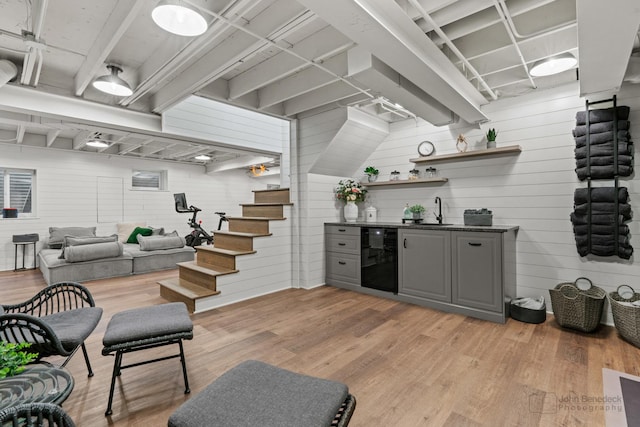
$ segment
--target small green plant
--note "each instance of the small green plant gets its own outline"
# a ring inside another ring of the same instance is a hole
[[[30,353],[21,350],[31,347],[31,343],[22,343],[16,344],[3,342],[0,342],[0,378],[4,378],[16,375],[24,371],[26,365],[37,359],[38,355],[37,353]]]
[[[379,170],[376,168],[372,166],[369,166],[364,169],[365,174],[366,174],[370,176],[379,174]]]
[[[492,128],[488,130],[486,134],[487,140],[488,141],[495,141],[498,133],[497,132],[495,129],[496,128]]]
[[[425,212],[425,207],[419,204],[417,204],[410,207],[409,210],[413,213],[421,214]]]

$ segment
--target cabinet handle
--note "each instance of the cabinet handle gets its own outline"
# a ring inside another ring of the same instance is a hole
[[[471,246],[473,246],[477,247],[482,246],[482,243],[472,242],[467,243]]]
[[[407,240],[405,237],[403,240],[403,246],[406,250],[407,246]]]
[[[340,246],[346,246],[346,244],[341,242],[337,244]]]
[[[338,229],[339,232],[344,232],[347,230],[345,229]]]
[[[337,262],[341,265],[346,265],[346,262],[342,261]]]

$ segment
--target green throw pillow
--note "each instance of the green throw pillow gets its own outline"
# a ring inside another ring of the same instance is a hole
[[[137,238],[138,235],[147,236],[151,236],[153,231],[151,228],[136,227],[128,238],[126,243],[132,243],[136,244],[138,243]]]

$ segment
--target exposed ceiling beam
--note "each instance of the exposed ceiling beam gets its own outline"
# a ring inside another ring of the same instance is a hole
[[[469,123],[483,122],[489,120],[479,108],[487,102],[483,95],[471,85],[461,73],[441,51],[403,11],[395,2],[382,0],[360,0],[356,1],[333,0],[298,0],[348,37],[373,54]]]
[[[640,10],[637,0],[618,0],[613,8],[610,3],[596,0],[582,0],[576,2],[578,27],[578,37],[580,80],[580,96],[585,97],[596,96],[608,97],[618,92],[623,81],[629,59],[640,24]],[[597,31],[598,27],[604,31]]]
[[[290,116],[314,108],[352,96],[360,92],[341,81],[336,82],[291,99],[285,102],[285,115]]]
[[[210,49],[216,42],[218,38],[228,36],[229,23],[219,20],[209,26],[208,30],[203,34],[195,39],[181,38],[175,42],[180,44],[177,52],[161,48],[154,52],[145,63],[138,68],[139,76],[139,83],[132,95],[121,100],[120,105],[127,106],[137,101],[150,91],[167,80],[185,66],[201,55],[203,51]],[[230,7],[221,11],[221,16],[230,16],[232,21],[241,20],[243,15],[260,3],[252,0],[233,1]]]
[[[49,131],[46,136],[46,146],[50,148],[60,133],[61,131],[57,129],[55,129]]]
[[[258,91],[259,107],[261,109],[268,107],[334,82],[338,79],[321,69],[312,66],[263,88]],[[347,63],[347,52],[338,55],[323,62],[324,68],[328,69],[337,75],[346,76],[348,70]]]
[[[81,131],[73,137],[73,142],[72,144],[73,150],[79,150],[85,146],[87,141],[87,138],[94,132],[85,131]]]
[[[24,56],[22,73],[20,81],[22,85],[26,85],[37,86],[43,59],[42,54],[42,50],[45,46],[41,42],[40,38],[48,4],[48,0],[34,0],[26,6],[31,8],[30,14],[31,18],[31,23],[32,32],[25,37],[25,43],[27,46],[27,51]]]
[[[252,91],[272,83],[281,78],[294,73],[308,66],[306,62],[288,52],[283,51],[229,80],[229,99],[236,99]],[[345,50],[354,44],[351,41],[330,26],[326,27],[295,44],[289,50],[317,62]]]
[[[181,78],[173,80],[153,95],[152,110],[159,113],[164,111],[219,77],[235,64],[265,47],[265,40],[261,37],[257,37],[253,35],[277,33],[304,12],[304,8],[290,0],[279,0],[255,17],[248,24],[239,26],[247,31],[236,31],[223,43],[216,46],[196,61],[189,69],[182,73]]]
[[[22,143],[24,139],[26,128],[25,126],[21,124],[22,125],[18,125],[16,132],[16,140],[17,144],[22,144]]]
[[[154,141],[156,139],[150,138],[139,143],[130,145],[129,147],[122,149],[117,153],[120,155],[124,155],[144,146]]]
[[[137,16],[140,10],[147,1],[141,0],[119,0],[113,9],[111,14],[103,27],[94,43],[89,50],[89,53],[75,76],[75,95],[80,97],[102,67],[107,58],[116,45]]]
[[[206,165],[206,173],[211,173],[218,172],[245,167],[248,167],[252,165],[259,164],[267,163],[272,161],[275,159],[272,157],[258,156],[241,156],[230,160],[219,162],[211,162]]]

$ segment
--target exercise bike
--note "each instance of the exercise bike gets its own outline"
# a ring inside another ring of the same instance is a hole
[[[189,219],[188,224],[194,230],[185,237],[186,245],[192,247],[200,246],[204,243],[212,245],[215,238],[210,234],[201,226],[202,221],[197,219],[197,213],[202,210],[192,205],[187,208],[187,205],[185,193],[174,193],[175,209],[177,213],[193,213],[192,217]],[[220,217],[217,230],[220,230],[223,222],[227,222],[228,220],[225,212],[214,212]]]

